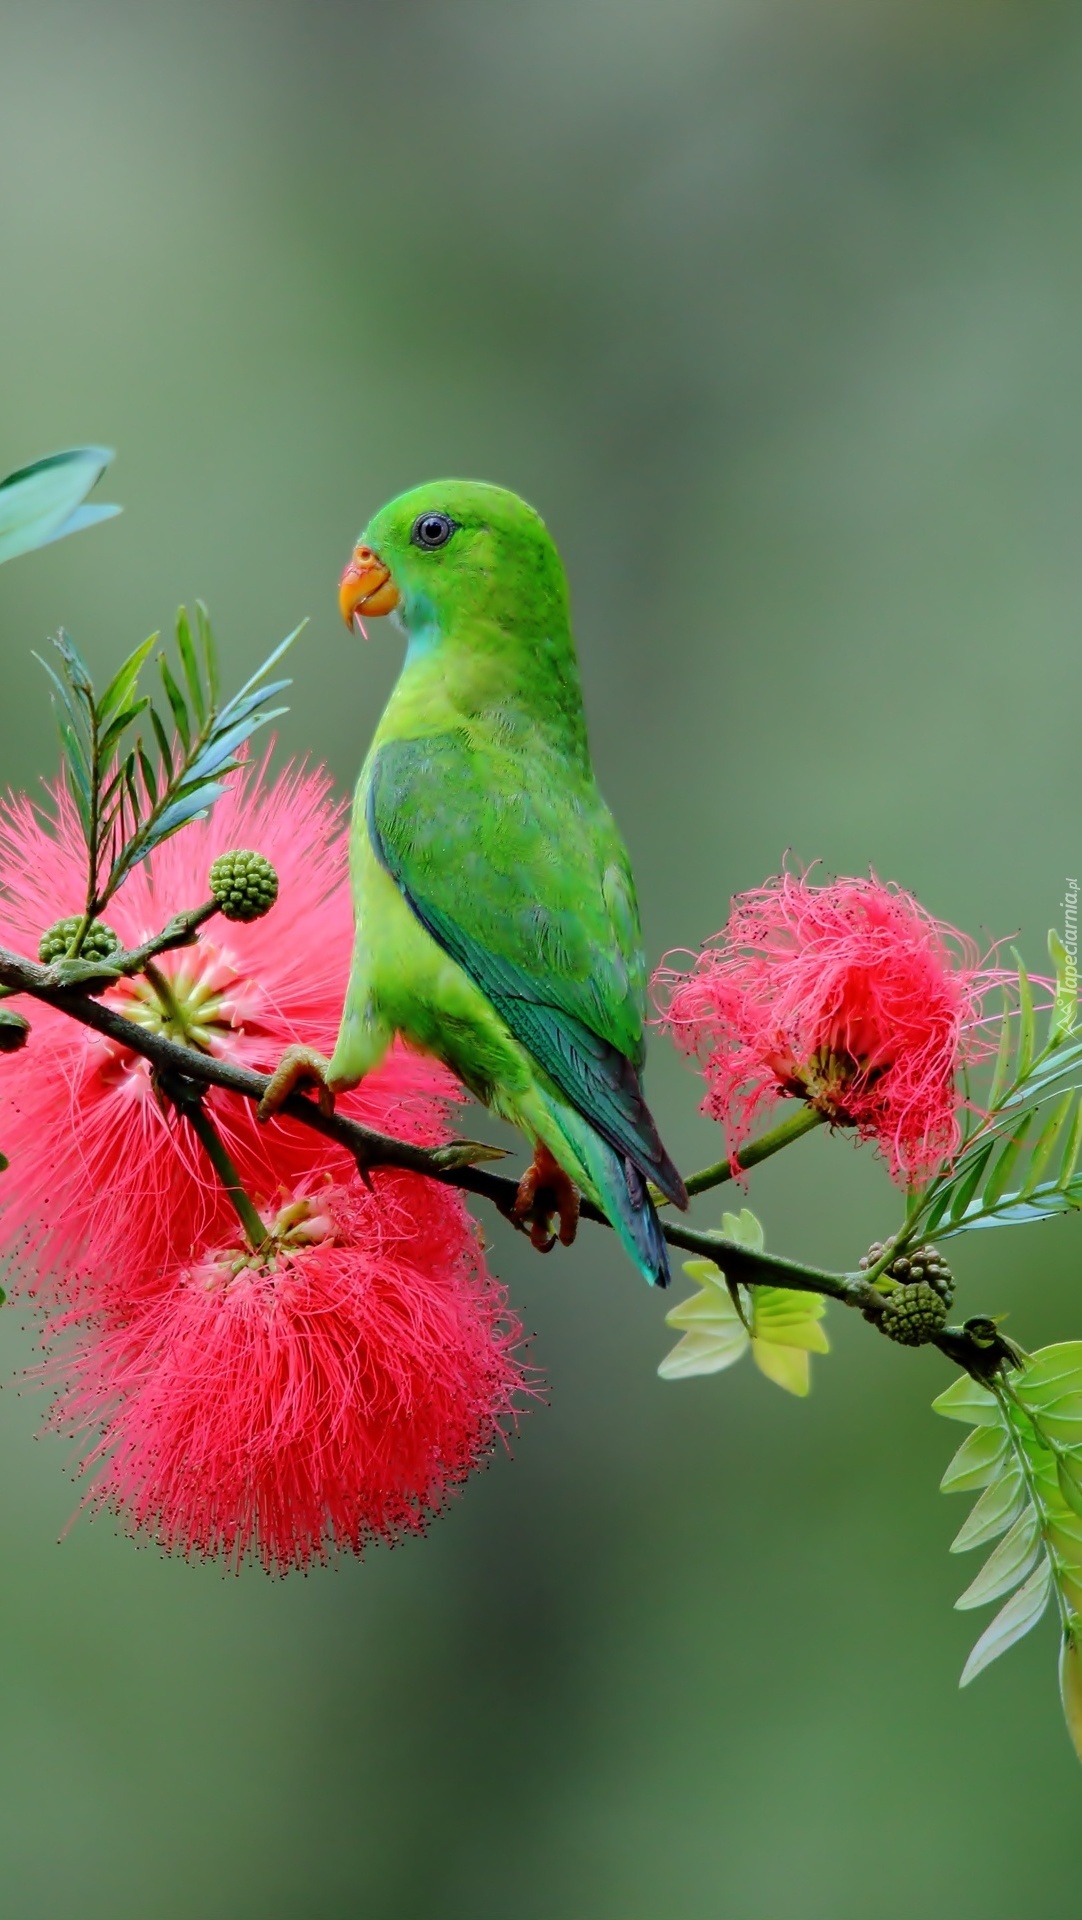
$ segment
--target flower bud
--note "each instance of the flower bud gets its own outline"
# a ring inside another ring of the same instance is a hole
[[[889,1338],[903,1345],[917,1346],[931,1341],[945,1324],[947,1309],[940,1293],[926,1281],[896,1285],[887,1296],[883,1310],[877,1321],[880,1330]]]
[[[82,916],[74,915],[58,920],[44,932],[39,943],[38,956],[42,964],[48,965],[67,956],[72,943],[82,923]],[[103,922],[94,920],[86,932],[82,943],[79,958],[89,961],[106,959],[120,948],[121,943],[115,931]]]
[[[265,857],[253,850],[235,849],[223,853],[214,861],[209,874],[210,891],[224,917],[233,921],[250,922],[262,917],[274,905],[278,895],[279,882],[275,869]]]
[[[891,1285],[901,1286],[924,1282],[937,1291],[946,1309],[952,1305],[954,1294],[954,1277],[952,1271],[937,1247],[929,1243],[916,1247],[892,1260],[878,1278],[876,1284],[884,1291],[888,1291]],[[877,1264],[889,1247],[889,1243],[876,1241],[858,1263],[865,1272]]]
[[[29,1022],[23,1015],[5,1005],[0,1005],[0,1053],[11,1054],[19,1051],[26,1045],[30,1030]]]

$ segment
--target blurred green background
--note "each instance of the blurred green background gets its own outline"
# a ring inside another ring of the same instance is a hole
[[[542,508],[569,562],[599,775],[632,844],[652,960],[717,928],[729,897],[795,855],[900,881],[975,935],[1020,934],[1034,962],[1081,856],[1077,798],[1082,678],[1082,13],[1044,0],[408,0],[182,0],[176,5],[4,0],[0,8],[0,467],[85,438],[120,448],[101,497],[124,501],[121,521],[3,569],[2,777],[25,786],[54,764],[51,715],[29,650],[62,620],[102,670],[195,593],[208,599],[236,679],[308,611],[284,748],[325,757],[348,786],[398,663],[392,633],[362,651],[338,624],[333,588],[358,526],[398,488],[447,471],[509,483]],[[61,1443],[32,1440],[43,1407],[16,1386],[31,1343],[5,1315],[0,1541],[0,1901],[12,1920],[556,1920],[892,1920],[1077,1911],[1082,1778],[1058,1717],[1051,1623],[961,1696],[955,1683],[976,1622],[950,1610],[967,1568],[945,1552],[965,1509],[936,1490],[960,1433],[927,1412],[948,1371],[831,1315],[835,1348],[801,1406],[753,1374],[663,1386],[664,1311],[597,1232],[545,1263],[494,1226],[495,1259],[535,1336],[552,1399],[424,1542],[280,1584],[166,1561],[84,1521],[55,1545],[76,1503]],[[894,1220],[894,1194],[874,1157],[817,1136],[753,1180],[774,1247],[846,1266]],[[1079,1222],[960,1245],[961,1309],[1003,1311],[1025,1345],[1082,1332]],[[717,1154],[688,1072],[655,1043],[651,1085],[664,1132],[685,1166]]]

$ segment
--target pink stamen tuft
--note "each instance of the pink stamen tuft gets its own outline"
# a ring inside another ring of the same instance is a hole
[[[47,1305],[128,1308],[137,1297],[156,1290],[197,1245],[229,1236],[233,1214],[191,1133],[156,1097],[147,1062],[39,1003],[33,1008],[30,1044],[5,1062],[5,1111],[20,1143],[3,1183],[0,1252],[15,1253],[28,1283]],[[108,909],[108,920],[128,947],[160,930],[174,913],[207,899],[209,865],[232,845],[254,846],[271,860],[280,878],[279,900],[266,917],[248,925],[212,918],[195,946],[164,955],[159,962],[191,1013],[193,1040],[210,1051],[268,1072],[294,1041],[332,1051],[345,992],[353,935],[343,809],[332,801],[327,774],[292,768],[272,779],[265,761],[238,775],[209,818],[187,826],[131,875]],[[78,911],[85,887],[85,855],[75,810],[61,787],[44,813],[20,795],[0,809],[0,941],[33,956],[42,932],[63,911]],[[248,1103],[212,1090],[206,1102],[256,1203],[319,1169],[347,1176],[350,1156],[285,1118],[260,1128]],[[455,1083],[438,1064],[397,1047],[380,1070],[340,1101],[340,1110],[377,1128],[426,1145],[445,1138]],[[105,998],[130,1017],[156,1019],[156,1002],[144,983],[123,982]]]
[[[175,1273],[121,1325],[85,1337],[61,1370],[64,1382],[52,1424],[96,1437],[83,1469],[94,1474],[87,1504],[115,1511],[132,1530],[148,1533],[167,1551],[224,1558],[235,1566],[250,1559],[277,1573],[422,1530],[474,1468],[485,1461],[515,1416],[517,1395],[533,1391],[513,1350],[522,1336],[501,1288],[485,1273],[469,1220],[457,1196],[433,1183],[400,1181],[390,1195],[328,1186],[307,1204],[284,1197],[278,1215],[282,1250],[262,1265],[231,1248],[207,1251]],[[306,1245],[303,1228],[310,1220],[319,1236]]]
[[[876,1142],[899,1184],[922,1180],[957,1149],[959,1138],[957,1072],[987,1054],[991,1043],[982,1029],[984,994],[1005,977],[1000,969],[981,968],[976,947],[967,937],[932,917],[905,890],[870,877],[813,885],[806,874],[785,873],[734,899],[728,923],[686,972],[662,968],[653,982],[663,998],[662,1022],[683,1052],[700,1056],[708,1089],[703,1107],[725,1127],[730,1153],[736,1156],[761,1109],[785,1094],[811,1102],[833,1122]]]

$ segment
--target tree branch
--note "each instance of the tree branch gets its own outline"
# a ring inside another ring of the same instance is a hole
[[[199,1088],[218,1087],[258,1105],[269,1078],[246,1067],[191,1049],[132,1021],[77,986],[58,984],[53,971],[0,947],[0,982],[13,992],[25,992],[146,1059],[161,1073],[179,1075]],[[471,1142],[452,1142],[443,1147],[423,1148],[379,1132],[341,1114],[323,1115],[313,1100],[293,1093],[281,1111],[348,1150],[364,1172],[386,1165],[414,1172],[487,1199],[508,1218],[517,1196],[517,1182],[475,1163],[489,1150]],[[665,1221],[664,1236],[674,1246],[724,1263],[733,1278],[753,1284],[769,1283],[828,1294],[849,1304],[860,1304],[868,1291],[863,1276],[839,1275],[745,1248],[721,1235]],[[602,1211],[584,1197],[581,1215],[600,1225],[610,1225]],[[162,952],[164,940],[146,944]],[[90,982],[102,991],[110,981]],[[186,944],[184,936],[167,944]]]
[[[78,987],[58,985],[53,971],[0,946],[0,983],[10,991],[27,993],[148,1060],[163,1075],[180,1077],[196,1090],[215,1086],[258,1105],[270,1077],[180,1044],[133,1022]],[[517,1195],[517,1181],[476,1163],[499,1152],[475,1142],[454,1141],[438,1148],[423,1148],[379,1132],[341,1114],[324,1115],[313,1100],[292,1093],[281,1112],[348,1150],[363,1175],[384,1165],[410,1171],[488,1200],[508,1219]],[[661,1229],[670,1245],[716,1262],[731,1281],[752,1285],[768,1284],[821,1294],[876,1316],[884,1301],[863,1273],[841,1274],[750,1249],[723,1235],[664,1220]],[[934,1342],[954,1363],[985,1379],[991,1363],[987,1343],[971,1335],[968,1328],[945,1328]],[[177,918],[161,938],[146,945],[154,951],[189,942],[207,907]],[[609,1228],[607,1217],[584,1195],[581,1216]],[[95,982],[100,993],[110,982]]]

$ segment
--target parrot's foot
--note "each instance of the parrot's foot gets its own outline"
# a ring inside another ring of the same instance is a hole
[[[533,1163],[520,1180],[511,1218],[525,1231],[528,1226],[532,1247],[541,1252],[549,1252],[555,1244],[557,1236],[552,1230],[552,1215],[558,1215],[558,1237],[562,1245],[569,1246],[575,1238],[579,1216],[580,1198],[578,1189],[544,1144],[539,1141],[535,1147]]]
[[[286,1050],[270,1079],[257,1109],[257,1119],[265,1123],[278,1112],[292,1093],[303,1084],[314,1084],[318,1089],[318,1106],[327,1117],[334,1112],[334,1096],[326,1081],[330,1063],[327,1058],[313,1049],[302,1045],[294,1045]]]

